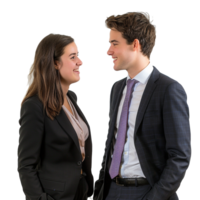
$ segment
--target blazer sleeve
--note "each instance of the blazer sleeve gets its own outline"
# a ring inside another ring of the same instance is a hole
[[[173,196],[180,184],[185,174],[187,168],[188,168],[191,155],[190,136],[189,113],[187,102],[187,97],[185,92],[182,86],[179,83],[175,82],[169,85],[166,90],[164,99],[163,108],[162,113],[163,111],[163,120],[164,132],[166,143],[166,152],[168,157],[166,165],[164,169],[158,182],[154,184],[152,189],[147,196],[147,200],[166,200]]]
[[[45,194],[40,183],[37,173],[37,167],[39,163],[41,155],[41,149],[44,133],[44,119],[43,108],[42,103],[38,101],[34,98],[29,98],[22,104],[19,123],[21,126],[19,132],[20,134],[18,152],[18,170],[23,190],[27,198],[31,200],[42,200],[53,199],[49,195]]]
[[[104,154],[99,175],[99,179],[95,182],[95,187],[93,199],[95,200],[97,199],[101,199],[103,198],[103,194],[102,192],[105,174],[106,166],[105,167],[106,159],[107,150],[108,142],[108,135],[107,138],[105,146]],[[114,84],[111,90],[110,99],[110,103],[109,120],[109,128],[110,126],[111,119],[111,115],[112,109],[111,108],[113,93],[114,88],[115,84]],[[101,196],[102,196],[102,197],[98,197]]]

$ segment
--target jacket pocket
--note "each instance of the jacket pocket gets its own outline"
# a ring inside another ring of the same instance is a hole
[[[65,186],[65,182],[61,182],[49,180],[43,179],[40,178],[41,183],[43,187],[43,188],[55,191],[60,191],[60,192],[64,191]]]

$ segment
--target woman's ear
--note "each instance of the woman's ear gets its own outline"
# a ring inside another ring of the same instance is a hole
[[[56,61],[58,60],[54,61],[54,65],[55,69],[58,69],[58,61]]]
[[[59,70],[60,69],[62,65],[62,61],[60,61],[56,60],[55,62],[54,60],[54,65],[55,69]]]

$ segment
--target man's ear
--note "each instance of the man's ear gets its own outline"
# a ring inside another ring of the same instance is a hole
[[[137,50],[141,49],[140,41],[137,39],[135,39],[132,44],[131,47],[132,45],[132,49]]]

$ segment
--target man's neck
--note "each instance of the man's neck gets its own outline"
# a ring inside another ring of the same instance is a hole
[[[126,73],[128,73],[129,77],[132,79],[143,70],[150,64],[148,63],[152,63],[151,62],[150,60],[146,60],[146,62],[140,63],[141,64],[136,67],[134,67],[127,72],[126,70]]]

